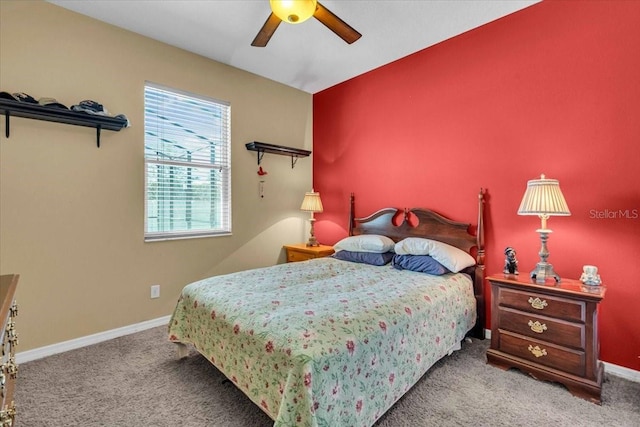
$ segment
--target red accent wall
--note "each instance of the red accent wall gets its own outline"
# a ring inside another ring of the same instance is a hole
[[[584,264],[596,264],[608,290],[599,312],[601,360],[640,371],[640,69],[640,1],[545,1],[318,93],[314,95],[314,188],[321,193],[325,211],[317,215],[316,234],[322,243],[332,244],[347,234],[349,192],[356,194],[356,215],[364,216],[384,207],[428,207],[456,220],[475,223],[479,187],[488,189],[486,249],[487,274],[502,271],[504,247],[516,247],[521,274],[528,274],[538,260],[540,219],[516,215],[527,181],[542,174],[558,179],[573,216],[550,218],[549,260],[561,276],[578,279]]]

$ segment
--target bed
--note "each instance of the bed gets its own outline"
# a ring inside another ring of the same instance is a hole
[[[208,278],[188,285],[183,289],[169,324],[169,340],[178,344],[183,355],[186,344],[191,344],[272,419],[275,426],[370,426],[416,383],[435,362],[460,347],[460,342],[469,334],[484,339],[484,238],[483,215],[484,197],[481,189],[478,201],[478,222],[473,235],[469,232],[470,224],[450,220],[428,209],[383,209],[367,217],[356,218],[352,194],[348,234],[351,242],[385,236],[398,246],[414,238],[440,242],[473,254],[475,263],[456,273],[446,271],[438,276],[382,265],[346,261],[331,257],[279,265]]]

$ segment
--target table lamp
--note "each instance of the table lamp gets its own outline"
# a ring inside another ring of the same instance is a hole
[[[539,254],[540,260],[537,264],[535,269],[530,273],[530,277],[539,283],[543,283],[547,277],[553,277],[557,283],[560,281],[560,277],[554,270],[552,265],[547,262],[549,255],[547,247],[547,242],[549,234],[553,231],[547,228],[547,221],[550,216],[567,216],[571,215],[568,207],[560,188],[558,180],[546,178],[544,174],[538,179],[529,180],[527,186],[526,190],[518,210],[518,215],[536,215],[540,217],[541,221],[541,225],[540,229],[536,230],[540,235],[541,247]]]
[[[306,246],[312,247],[313,246],[320,246],[314,234],[314,221],[315,223],[314,213],[323,211],[323,206],[321,201],[320,194],[312,190],[311,192],[306,192],[300,209],[311,213],[310,222],[310,236]]]

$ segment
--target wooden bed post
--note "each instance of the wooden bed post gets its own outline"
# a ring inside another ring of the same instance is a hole
[[[350,204],[349,225],[348,235],[353,237],[353,230],[355,214],[354,208],[355,210],[354,201],[354,192],[350,193]]]
[[[485,190],[481,187],[478,196],[478,222],[476,234],[476,240],[477,250],[474,283],[474,293],[477,300],[477,317],[476,324],[471,332],[471,336],[481,339],[485,339],[485,294],[484,289],[485,263],[484,218]]]
[[[484,260],[485,255],[484,238],[484,222],[483,218],[484,214],[484,202],[485,204],[484,195],[484,189],[480,187],[480,191],[478,197],[478,213],[477,238],[477,246],[478,250],[477,255],[477,264],[482,266],[483,271],[485,263]]]

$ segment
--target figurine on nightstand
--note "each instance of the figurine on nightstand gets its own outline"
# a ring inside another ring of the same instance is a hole
[[[505,265],[503,273],[507,274],[511,274],[518,275],[517,267],[518,263],[516,257],[516,253],[515,249],[511,247],[507,247],[504,251],[505,257]]]
[[[591,265],[584,265],[583,268],[583,272],[579,280],[584,284],[590,286],[597,286],[601,284],[600,276],[598,273],[598,267]]]

